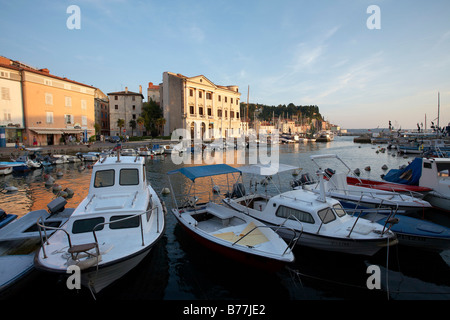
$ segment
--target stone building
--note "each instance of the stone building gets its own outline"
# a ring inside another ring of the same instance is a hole
[[[133,120],[136,121],[141,116],[144,96],[142,94],[142,86],[139,86],[139,93],[133,92],[128,90],[128,87],[125,87],[125,91],[115,92],[108,93],[109,102],[110,136],[130,136],[137,135],[138,130],[138,126],[136,123],[136,129],[133,129],[129,122]],[[124,126],[121,133],[118,124],[119,119],[124,119]]]

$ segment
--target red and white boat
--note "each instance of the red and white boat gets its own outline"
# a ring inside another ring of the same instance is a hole
[[[431,191],[433,190],[427,187],[411,185],[407,185],[403,184],[384,181],[379,181],[368,179],[364,179],[357,177],[347,176],[347,183],[350,185],[360,186],[363,187],[386,191],[390,191],[400,193],[409,193],[407,194],[413,193],[417,197],[421,198]]]

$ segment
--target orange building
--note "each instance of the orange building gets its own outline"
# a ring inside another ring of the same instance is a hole
[[[20,62],[1,57],[1,67],[19,70],[21,77],[24,125],[23,143],[28,146],[34,146],[55,145],[78,141],[86,141],[90,136],[95,134],[94,125],[95,121],[94,98],[96,88],[65,78],[55,76],[51,74],[48,69],[39,69],[28,66]]]

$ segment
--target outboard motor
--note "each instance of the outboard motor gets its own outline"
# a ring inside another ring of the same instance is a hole
[[[326,177],[329,179],[330,178],[334,175],[336,171],[330,168],[325,169],[325,173],[324,171]]]
[[[309,174],[310,173],[303,173],[300,178],[291,182],[291,186],[293,189],[304,185],[309,185],[314,183],[314,181]]]

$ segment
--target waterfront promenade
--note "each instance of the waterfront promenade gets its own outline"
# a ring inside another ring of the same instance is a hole
[[[41,146],[36,146],[42,149],[42,154],[46,155],[50,153],[51,154],[75,154],[78,152],[102,151],[116,147],[116,143],[108,142],[103,142],[97,141],[90,144],[77,144]],[[123,148],[135,148],[143,146],[147,146],[148,147],[152,144],[167,144],[173,142],[169,140],[151,139],[140,141],[135,141],[121,142]],[[12,153],[15,157],[19,154],[23,154],[27,150],[21,151],[20,149],[14,147],[4,147],[0,148],[0,159],[4,161],[9,161]]]

